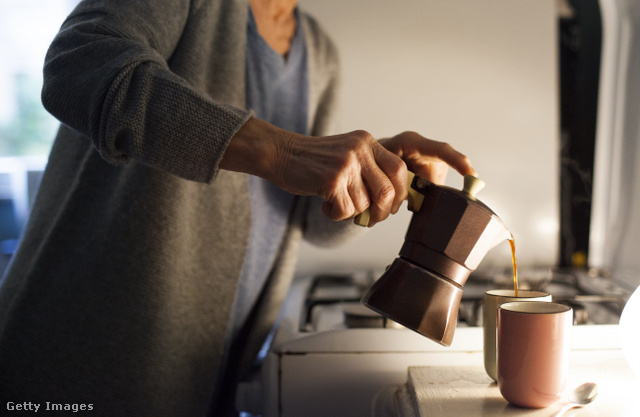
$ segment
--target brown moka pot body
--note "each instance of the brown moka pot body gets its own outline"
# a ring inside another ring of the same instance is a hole
[[[436,185],[416,176],[411,183],[413,189],[424,195],[424,199],[414,212],[399,255],[376,282],[371,286],[362,298],[364,304],[380,314],[445,346],[449,346],[453,340],[463,288],[471,272],[475,270],[488,251],[500,242],[510,237],[510,233],[495,213],[473,195],[483,186],[482,181],[466,175],[464,190]]]

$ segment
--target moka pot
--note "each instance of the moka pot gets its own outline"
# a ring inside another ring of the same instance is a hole
[[[449,346],[453,339],[463,287],[472,271],[476,269],[488,251],[501,242],[510,237],[510,233],[498,216],[474,196],[484,186],[484,182],[470,175],[465,176],[463,190],[437,185],[409,173],[409,209],[414,212],[399,255],[376,282],[371,286],[362,298],[362,303],[376,312],[445,346]],[[356,217],[356,223],[363,225],[368,224],[368,213]]]

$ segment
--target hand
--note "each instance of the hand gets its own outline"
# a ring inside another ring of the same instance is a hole
[[[357,131],[329,137],[311,137],[288,132],[257,119],[250,119],[230,142],[221,162],[221,168],[250,173],[272,181],[281,188],[298,195],[317,195],[325,200],[322,209],[325,215],[334,220],[349,219],[370,208],[370,226],[385,219],[392,213],[396,213],[407,196],[407,165],[417,174],[432,181],[443,183],[448,163],[462,174],[476,174],[468,159],[447,144],[430,140],[412,132],[406,132],[389,139],[377,141],[366,131]]]
[[[320,195],[325,201],[322,208],[325,215],[334,220],[341,220],[351,218],[370,207],[372,223],[386,219],[390,213],[396,213],[407,195],[407,168],[402,159],[385,149],[366,131],[355,131],[349,133],[326,137],[308,137],[302,136],[292,137],[283,152],[280,175],[277,184],[292,193]]]
[[[466,156],[456,150],[447,143],[427,139],[414,132],[405,132],[388,139],[383,139],[379,141],[385,148],[402,158],[407,164],[410,170],[419,176],[437,184],[444,184],[449,165],[462,175],[472,175],[477,176],[477,173]]]
[[[443,184],[450,165],[462,175],[468,174],[477,175],[468,158],[446,143],[427,139],[414,132],[405,132],[389,139],[377,141],[367,132],[356,131],[350,133],[329,137],[316,138],[304,137],[292,138],[287,153],[295,157],[288,158],[289,164],[282,164],[285,188],[292,192],[301,194],[307,185],[324,181],[316,193],[325,199],[323,210],[326,216],[334,220],[351,218],[369,208],[371,214],[369,226],[385,219],[392,213],[396,213],[407,196],[407,166],[420,176],[436,183]]]

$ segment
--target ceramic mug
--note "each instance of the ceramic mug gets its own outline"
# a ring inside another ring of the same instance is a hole
[[[497,364],[498,368],[498,387],[503,397],[512,404],[523,407],[534,408],[547,407],[562,398],[566,385],[569,363],[570,337],[573,320],[573,310],[566,305],[547,302],[531,301],[527,302],[513,302],[502,304],[498,310]]]
[[[551,302],[552,296],[544,292],[527,290],[518,290],[518,297],[515,297],[515,291],[504,289],[493,289],[485,292],[483,298],[483,331],[484,339],[483,343],[484,359],[484,365],[486,373],[495,381],[497,381],[496,348],[497,324],[497,312],[500,305],[507,302],[518,301],[544,301]]]

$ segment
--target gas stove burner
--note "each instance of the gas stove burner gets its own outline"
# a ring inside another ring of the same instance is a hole
[[[358,303],[359,304],[349,304],[343,308],[344,318],[344,322],[347,328],[403,328],[405,327],[373,311],[362,304]]]
[[[363,294],[379,275],[371,271],[345,274],[327,274],[311,277],[307,290],[299,329],[303,332],[317,332],[341,329],[376,328],[402,328],[404,327],[363,306],[360,301]],[[568,270],[558,271],[542,268],[538,269],[523,269],[521,275],[521,288],[541,290],[552,294],[554,302],[565,303],[574,309],[574,321],[575,325],[594,324],[617,324],[628,294],[609,279],[591,276],[585,271]],[[467,327],[482,327],[482,298],[486,290],[500,288],[511,288],[511,270],[507,268],[499,271],[477,271],[471,275],[464,288],[458,316],[458,326]]]
[[[617,324],[628,295],[627,291],[616,285],[609,279],[591,275],[585,270],[524,269],[519,275],[519,288],[542,291],[551,294],[553,301],[570,306],[574,312],[574,324],[578,325],[593,324]],[[485,271],[476,277],[472,276],[464,290],[460,316],[466,325],[473,326],[482,326],[482,303],[483,293],[489,289],[512,289],[512,270],[505,270],[502,274],[494,272],[489,274]]]

